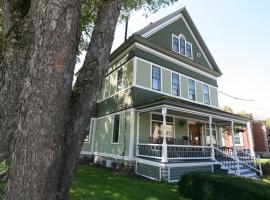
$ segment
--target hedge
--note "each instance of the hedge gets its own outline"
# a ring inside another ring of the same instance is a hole
[[[179,182],[179,190],[182,195],[193,200],[270,200],[270,184],[264,183],[262,181],[249,179],[248,178],[217,174],[201,172],[193,172],[184,174]]]

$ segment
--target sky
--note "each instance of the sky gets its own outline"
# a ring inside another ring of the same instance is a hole
[[[185,6],[204,40],[223,74],[218,80],[219,90],[234,97],[253,100],[249,101],[238,100],[231,98],[219,93],[219,104],[221,108],[225,105],[232,107],[235,112],[239,112],[243,111],[253,113],[254,119],[264,119],[270,116],[270,62],[268,61],[270,57],[270,26],[269,24],[270,14],[269,10],[270,6],[270,0],[184,0],[180,0],[171,6],[166,7],[153,14],[149,14],[147,18],[143,15],[143,9],[132,13],[129,21],[128,36],[149,24]],[[116,30],[112,51],[124,42],[124,38],[125,24],[118,24]]]

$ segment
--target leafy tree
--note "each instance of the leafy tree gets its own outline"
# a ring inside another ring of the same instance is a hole
[[[132,10],[142,8],[150,12],[155,11],[161,7],[171,4],[173,0],[156,0],[152,1],[146,0],[87,0],[83,1],[77,0],[28,0],[23,1],[15,0],[2,0],[2,52],[0,76],[0,161],[7,159],[9,166],[9,174],[4,200],[27,199],[68,199],[69,188],[84,139],[88,131],[88,125],[95,109],[98,94],[109,59],[115,28],[119,18],[124,19]],[[86,58],[73,89],[72,84],[77,52],[83,49],[87,50]]]
[[[270,118],[267,118],[266,121],[266,125],[269,129],[270,127]]]
[[[223,108],[224,111],[227,112],[234,113],[233,109],[229,106],[227,105],[226,104]]]

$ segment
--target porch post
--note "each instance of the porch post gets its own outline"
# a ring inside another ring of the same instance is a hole
[[[166,138],[167,132],[166,122],[167,108],[165,107],[162,108],[163,122],[163,137],[162,152],[162,157],[161,161],[165,163],[168,162],[167,153],[167,142]]]
[[[251,130],[251,126],[250,122],[247,122],[246,124],[246,128],[248,143],[251,156],[253,156],[254,158],[255,155],[253,146]]]
[[[137,126],[136,130],[137,128],[136,141],[136,157],[140,156],[139,155],[139,136],[140,130],[139,132],[140,125],[139,127],[140,119],[140,113],[137,113]]]
[[[234,123],[235,122],[231,121],[231,131],[232,135],[233,149],[233,155],[235,159],[239,159],[237,157],[237,153],[235,145],[235,141],[234,128]]]
[[[210,144],[212,148],[211,149],[211,156],[214,161],[215,157],[214,152],[213,140],[212,125],[212,116],[209,116],[209,128],[210,140]]]

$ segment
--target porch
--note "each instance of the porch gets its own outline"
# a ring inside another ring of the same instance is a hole
[[[149,178],[149,172],[151,175],[151,167],[160,167],[160,179],[164,176],[164,170],[168,181],[171,182],[176,179],[170,179],[172,166],[179,171],[187,169],[196,170],[206,169],[209,171],[214,171],[214,165],[218,164],[232,174],[238,175],[256,176],[261,173],[259,158],[255,157],[253,148],[250,125],[247,118],[243,118],[239,119],[237,115],[223,116],[230,114],[223,112],[219,115],[216,113],[201,112],[197,110],[183,108],[164,104],[162,105],[139,109],[137,115],[137,138],[136,155],[137,159],[136,168],[137,173]],[[145,125],[145,116],[150,114],[149,126]],[[182,172],[177,172],[175,177],[179,178]],[[230,142],[227,141],[229,136]],[[147,170],[142,168],[150,168]],[[154,179],[160,180],[156,177]]]

